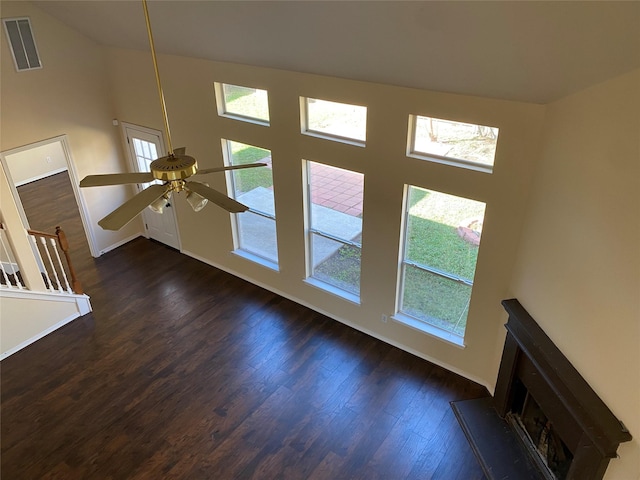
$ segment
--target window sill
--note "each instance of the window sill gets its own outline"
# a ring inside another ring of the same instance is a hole
[[[279,271],[279,267],[277,263],[271,261],[259,256],[243,250],[235,250],[231,252],[231,253],[245,259],[275,271]]]
[[[322,290],[331,294],[342,298],[350,302],[355,304],[360,305],[360,297],[349,292],[336,287],[330,284],[318,280],[313,278],[308,278],[304,280],[304,282],[314,287]]]
[[[409,151],[407,154],[408,157],[440,164],[457,167],[489,174],[493,174],[493,165],[487,165],[469,161],[447,157],[442,157],[437,155],[424,152],[414,151]]]
[[[421,321],[401,313],[397,313],[389,318],[395,322],[400,323],[418,331],[446,342],[462,349],[466,347],[463,337],[457,335],[439,328],[425,323]]]

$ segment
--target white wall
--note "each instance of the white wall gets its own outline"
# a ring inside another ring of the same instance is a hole
[[[635,439],[619,448],[620,459],[612,460],[606,478],[626,480],[640,479],[640,303],[640,69],[549,105],[545,125],[544,150],[538,167],[511,290],[614,413],[628,427]]]
[[[2,115],[0,119],[0,151],[5,151],[32,143],[66,134],[74,163],[80,179],[89,174],[123,171],[126,167],[120,144],[118,128],[112,125],[113,115],[103,48],[27,2],[8,2],[2,1],[2,17],[29,16],[41,58],[43,68],[30,71],[16,72],[5,35],[0,35],[0,93],[2,100]],[[105,231],[97,227],[97,221],[127,199],[134,192],[126,187],[107,187],[108,196],[94,188],[80,190],[87,203],[91,223],[96,226],[95,237],[98,250],[103,250],[125,239],[142,233],[142,224],[138,219],[118,232]]]
[[[6,160],[14,185],[19,186],[67,170],[67,164],[64,151],[60,142],[55,142],[12,154],[6,156]]]

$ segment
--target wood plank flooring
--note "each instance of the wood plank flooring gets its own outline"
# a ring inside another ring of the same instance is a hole
[[[449,401],[487,396],[483,387],[299,305],[154,242],[140,238],[97,259],[77,258],[81,279],[95,310],[1,362],[1,474],[3,479],[376,479],[421,479],[470,480],[484,478],[450,408]]]

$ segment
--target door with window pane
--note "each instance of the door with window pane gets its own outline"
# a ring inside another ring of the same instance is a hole
[[[124,128],[127,140],[128,152],[136,172],[149,172],[152,161],[164,155],[164,150],[160,132],[133,125],[125,124]],[[146,231],[149,237],[176,249],[180,249],[180,244],[177,226],[177,221],[171,198],[161,212],[155,211],[150,208],[145,208],[142,213]],[[138,193],[152,184],[162,182],[155,180],[151,182],[137,185]]]
[[[309,226],[307,239],[310,271],[309,276],[315,284],[337,293],[343,292],[359,297],[360,291],[360,261],[361,257],[364,178],[363,174],[312,161],[307,161],[308,189],[309,201],[308,222]]]

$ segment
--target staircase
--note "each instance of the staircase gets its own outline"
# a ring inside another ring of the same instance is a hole
[[[2,313],[0,323],[0,360],[18,351],[69,322],[92,311],[89,298],[83,291],[74,269],[69,253],[67,240],[63,230],[57,226],[55,233],[26,230],[15,222],[11,229],[3,221],[0,225],[0,303]]]

